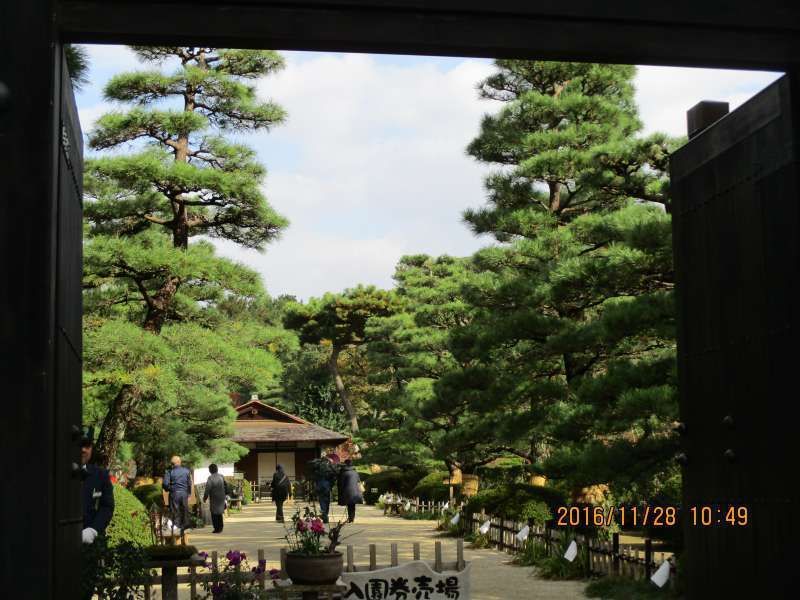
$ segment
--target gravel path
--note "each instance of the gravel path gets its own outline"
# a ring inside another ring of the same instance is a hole
[[[369,543],[377,544],[378,564],[389,564],[390,543],[397,543],[400,562],[411,560],[414,542],[420,542],[423,560],[433,560],[435,541],[441,541],[443,546],[443,558],[445,562],[455,561],[456,541],[452,538],[440,538],[435,530],[435,522],[407,520],[397,517],[386,517],[374,507],[358,506],[355,524],[346,526],[344,532],[349,536],[345,543],[354,545],[355,564],[369,564]],[[494,550],[473,550],[465,548],[465,559],[472,562],[472,600],[566,600],[583,599],[585,583],[541,580],[533,574],[533,569],[510,564],[510,555]],[[223,534],[212,534],[210,527],[192,532],[188,541],[199,549],[209,552],[216,550],[222,555],[230,549],[245,551],[252,564],[256,562],[258,548],[264,548],[269,567],[278,566],[280,548],[285,546],[283,525],[275,522],[275,505],[267,501],[248,505],[242,512],[226,517]],[[333,520],[343,517],[344,507],[334,507]],[[287,516],[293,513],[295,507],[288,502],[283,511]]]

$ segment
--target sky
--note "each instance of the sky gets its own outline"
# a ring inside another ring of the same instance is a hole
[[[303,52],[282,52],[287,68],[257,83],[258,96],[278,102],[289,112],[287,122],[270,130],[237,138],[254,148],[268,171],[263,190],[271,205],[290,220],[290,227],[262,253],[215,240],[219,253],[258,270],[270,295],[291,294],[303,300],[363,283],[390,289],[396,262],[405,254],[420,254],[465,256],[493,242],[489,237],[472,235],[460,217],[464,209],[484,204],[483,178],[493,169],[467,156],[464,148],[478,134],[481,116],[498,110],[500,103],[479,99],[475,85],[493,71],[492,60],[480,59]],[[645,128],[643,134],[659,131],[678,136],[686,134],[685,111],[701,100],[728,101],[732,110],[779,77],[779,73],[641,66],[635,80],[636,98]],[[102,113],[123,107],[104,102],[101,90],[110,77],[119,72],[152,67],[144,65],[124,46],[88,46],[90,62],[89,84],[76,96],[84,135]]]

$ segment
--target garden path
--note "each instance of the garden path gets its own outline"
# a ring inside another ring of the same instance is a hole
[[[377,544],[378,564],[389,564],[390,543],[397,543],[400,562],[411,560],[414,542],[420,542],[423,560],[433,560],[435,541],[441,541],[443,546],[443,561],[455,561],[456,543],[454,538],[438,537],[434,521],[408,520],[397,517],[387,517],[379,510],[370,506],[358,506],[355,523],[345,527],[344,534],[351,536],[343,543],[355,546],[355,564],[369,564],[369,543]],[[583,591],[586,583],[570,581],[547,581],[535,576],[532,568],[513,566],[509,555],[494,549],[473,550],[466,547],[465,559],[472,562],[472,595],[474,600],[572,600],[585,598]],[[212,534],[210,527],[192,532],[188,541],[202,551],[217,550],[222,557],[230,549],[245,551],[252,564],[256,564],[258,548],[264,548],[269,568],[279,565],[280,548],[285,546],[283,525],[275,522],[275,506],[270,501],[247,505],[242,512],[235,512],[225,519],[223,534]],[[343,519],[344,507],[333,507],[332,520]],[[295,507],[289,502],[285,507],[285,515],[290,516]]]

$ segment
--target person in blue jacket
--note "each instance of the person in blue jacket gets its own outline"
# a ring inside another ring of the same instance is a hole
[[[172,516],[173,526],[180,530],[181,533],[188,528],[189,522],[189,507],[188,502],[191,495],[192,487],[192,479],[191,472],[181,464],[181,458],[178,456],[172,456],[171,461],[172,467],[166,471],[162,484],[163,489],[169,493],[169,503]]]
[[[83,543],[92,544],[99,535],[104,535],[113,515],[115,506],[112,484],[107,470],[90,463],[93,450],[93,444],[90,433],[81,439],[81,455],[83,486],[82,494],[83,498],[83,522],[82,539]]]

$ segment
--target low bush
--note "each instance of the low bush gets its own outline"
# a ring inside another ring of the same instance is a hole
[[[559,540],[553,540],[552,555],[546,555],[534,563],[538,575],[544,579],[565,580],[570,580],[587,578],[591,574],[586,570],[587,560],[587,549],[583,546],[579,546],[576,558],[570,562],[563,556],[574,538],[567,533]]]
[[[488,534],[483,534],[479,532],[473,532],[466,535],[464,539],[469,543],[471,548],[476,549],[483,549],[491,547],[490,539]]]
[[[153,483],[138,486],[133,489],[133,493],[148,511],[153,504],[158,508],[163,507],[163,499],[162,488],[160,484]]]
[[[243,479],[243,483],[242,494],[243,498],[242,501],[243,505],[246,505],[252,503],[253,499],[252,489],[251,484],[247,479]]]
[[[589,583],[585,590],[585,595],[591,598],[601,598],[605,600],[638,600],[669,599],[680,598],[678,594],[667,587],[659,588],[649,581],[633,580],[629,578],[612,576],[606,576]]]
[[[123,542],[130,542],[136,545],[145,546],[153,543],[148,514],[144,506],[134,494],[121,485],[115,484],[113,488],[115,507],[111,521],[106,531],[109,546],[115,546]]]
[[[431,511],[422,511],[420,512],[410,512],[402,513],[401,517],[408,520],[437,520],[438,517],[437,514]]]
[[[543,524],[552,517],[553,509],[564,502],[563,496],[558,492],[550,488],[523,484],[510,484],[481,491],[467,501],[464,511],[468,514],[478,513],[482,510],[491,515],[520,521],[529,520],[536,524]]]
[[[426,501],[445,501],[449,499],[449,487],[443,483],[444,479],[448,477],[448,471],[435,471],[425,476],[417,482],[410,493],[412,497],[417,497]]]
[[[522,548],[514,558],[512,563],[522,566],[535,566],[539,564],[548,557],[546,546],[539,540],[533,537],[528,537]]]
[[[411,496],[411,493],[417,483],[427,472],[416,468],[408,469],[390,468],[383,471],[369,475],[364,481],[366,491],[364,495],[366,504],[374,504],[380,495],[389,492],[394,492],[406,496]]]

